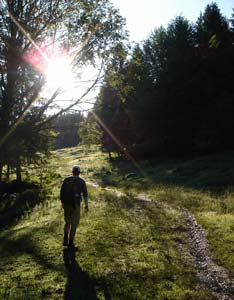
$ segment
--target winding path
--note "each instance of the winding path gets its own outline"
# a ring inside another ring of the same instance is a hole
[[[183,208],[182,213],[187,222],[188,236],[190,243],[190,252],[194,259],[196,266],[197,273],[199,278],[212,292],[214,296],[217,300],[234,300],[234,281],[229,278],[229,275],[226,269],[217,265],[213,260],[211,255],[209,251],[209,247],[208,242],[206,238],[206,232],[197,222],[194,215],[187,209]],[[144,194],[139,194],[133,198],[144,205],[151,205],[156,202],[154,202]],[[115,194],[119,197],[127,195],[117,190],[109,188],[105,188],[104,190]],[[96,188],[100,187],[97,184],[91,182],[87,184]]]

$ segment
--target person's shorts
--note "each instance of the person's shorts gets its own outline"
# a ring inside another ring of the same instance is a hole
[[[73,205],[65,204],[64,207],[64,219],[66,223],[72,223],[74,222],[79,223],[80,215],[80,205],[76,205],[75,208]]]

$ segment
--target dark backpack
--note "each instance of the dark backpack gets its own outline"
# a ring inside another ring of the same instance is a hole
[[[78,182],[79,178],[75,177],[69,177],[64,180],[61,190],[60,195],[61,200],[65,203],[69,203],[74,205],[76,202],[78,205],[81,200],[81,197],[80,192],[78,189]]]

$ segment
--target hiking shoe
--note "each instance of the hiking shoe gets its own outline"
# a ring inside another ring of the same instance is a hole
[[[68,235],[66,232],[64,235],[63,246],[68,246]]]

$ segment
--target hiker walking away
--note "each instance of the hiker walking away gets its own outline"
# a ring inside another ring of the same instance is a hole
[[[60,198],[62,205],[63,210],[64,208],[64,218],[65,222],[64,231],[64,237],[63,244],[64,246],[75,247],[74,242],[75,235],[78,224],[79,226],[80,216],[80,204],[82,200],[82,195],[85,203],[85,210],[88,211],[88,195],[87,190],[86,183],[83,179],[79,177],[80,171],[80,167],[75,165],[72,169],[72,176],[65,178],[62,184],[60,192]]]

